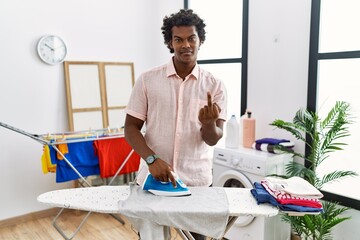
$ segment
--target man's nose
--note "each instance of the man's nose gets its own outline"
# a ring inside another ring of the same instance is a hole
[[[189,48],[190,46],[190,42],[188,40],[184,40],[183,43],[182,47],[185,48]]]

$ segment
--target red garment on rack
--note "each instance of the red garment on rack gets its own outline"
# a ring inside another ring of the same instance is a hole
[[[119,168],[126,158],[132,149],[131,147],[124,138],[115,138],[111,139],[95,140],[93,144],[95,152],[99,159],[100,175],[102,178],[106,178],[114,176]],[[124,174],[138,171],[140,161],[140,157],[135,151],[133,153],[128,161],[120,172],[119,174]]]

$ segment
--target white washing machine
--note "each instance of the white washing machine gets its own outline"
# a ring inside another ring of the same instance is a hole
[[[215,147],[213,161],[213,186],[222,187],[230,187],[253,188],[253,183],[261,181],[266,176],[270,174],[276,174],[283,175],[285,172],[285,165],[292,160],[291,154],[274,154],[252,149],[243,148],[233,149]],[[273,217],[255,217],[249,216],[239,217],[230,230],[225,234],[225,238],[231,240],[290,240],[290,225],[281,221],[281,214]]]

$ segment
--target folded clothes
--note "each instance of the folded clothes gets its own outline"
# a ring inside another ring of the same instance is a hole
[[[255,182],[254,184],[254,188],[250,190],[250,191],[256,200],[258,204],[267,203],[269,203],[273,205],[278,207],[280,205],[273,196],[269,194],[265,188],[259,182]]]
[[[303,189],[304,191],[303,193],[298,195],[294,195],[290,194],[284,190],[284,189],[286,185],[285,181],[288,179],[283,179],[279,180],[284,184],[271,182],[272,181],[268,178],[264,180],[261,181],[261,185],[266,189],[266,191],[274,197],[278,203],[283,204],[290,204],[315,208],[322,208],[322,205],[318,198],[314,198],[314,193],[316,189],[317,192],[318,191],[316,188],[311,185],[315,190],[312,190],[310,195],[306,194],[310,192],[310,190],[304,190],[303,186],[309,184],[309,183],[304,180],[304,179],[298,177],[294,177],[299,179],[297,182],[299,189]],[[303,183],[305,181],[307,184]],[[320,196],[318,195],[316,194],[316,196]],[[303,181],[299,180],[302,179]]]
[[[306,180],[300,177],[295,176],[287,179],[283,179],[272,177],[266,177],[264,181],[268,182],[267,183],[272,189],[282,191],[289,194],[294,197],[315,198],[319,199],[323,197],[323,194]]]
[[[311,212],[313,213],[318,212],[322,213],[324,212],[323,208],[317,208],[301,206],[288,204],[283,204],[285,205],[280,204],[279,207],[282,211],[302,212]]]
[[[283,153],[285,152],[281,150],[276,147],[279,146],[279,145],[287,148],[290,149],[295,146],[293,142],[288,142],[280,143],[276,145],[265,143],[258,143],[254,142],[252,145],[252,148],[261,151],[263,151],[277,154],[278,153]]]
[[[258,204],[268,203],[279,208],[279,209],[283,211],[298,212],[323,212],[323,208],[316,208],[291,204],[281,204],[263,187],[261,183],[257,182],[254,183],[254,188],[250,191],[256,200]]]
[[[281,143],[288,142],[290,142],[290,140],[283,139],[269,138],[264,138],[254,141],[258,144],[262,144],[264,143],[268,144],[277,145]]]

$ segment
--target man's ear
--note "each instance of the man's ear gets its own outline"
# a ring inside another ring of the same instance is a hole
[[[170,41],[168,42],[168,46],[170,49],[174,49],[172,45],[172,42]]]

